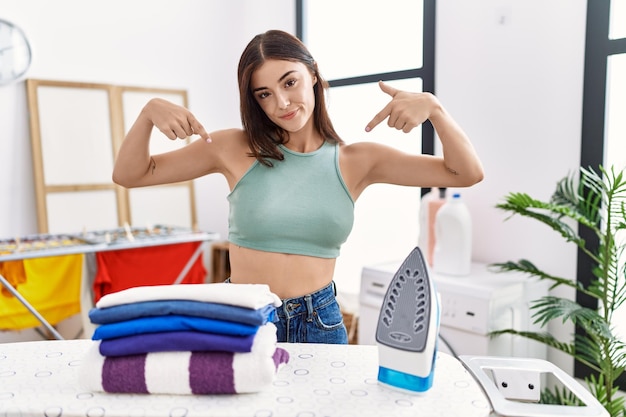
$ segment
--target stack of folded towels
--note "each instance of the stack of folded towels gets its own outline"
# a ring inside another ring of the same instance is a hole
[[[216,283],[206,284],[163,285],[136,287],[103,296],[89,313],[91,322],[98,325],[92,338],[95,342],[81,362],[80,377],[81,384],[86,390],[116,393],[185,394],[232,394],[258,392],[270,386],[279,368],[289,360],[288,352],[277,346],[275,319],[275,307],[282,305],[280,299],[263,284],[241,284]]]

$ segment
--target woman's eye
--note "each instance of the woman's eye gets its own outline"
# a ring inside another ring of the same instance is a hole
[[[269,93],[267,92],[262,92],[257,95],[257,96],[259,99],[263,99],[269,96]]]
[[[291,79],[287,81],[285,85],[287,87],[291,87],[295,85],[296,84],[296,80],[295,79]]]

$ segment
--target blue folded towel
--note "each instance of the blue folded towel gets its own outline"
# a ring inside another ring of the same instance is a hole
[[[195,331],[219,334],[243,336],[256,334],[260,326],[253,326],[241,323],[190,316],[175,315],[160,316],[142,317],[125,321],[105,324],[101,325],[95,329],[92,340],[111,339],[127,336],[153,333],[179,331]]]
[[[204,317],[213,319],[224,320],[259,326],[275,320],[276,314],[275,307],[270,304],[260,308],[254,309],[219,303],[187,300],[157,300],[124,304],[103,308],[94,308],[89,311],[90,321],[95,324],[105,324],[133,319],[141,317],[167,315],[182,315]]]

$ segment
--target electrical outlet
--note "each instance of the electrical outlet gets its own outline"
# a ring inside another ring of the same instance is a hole
[[[502,393],[503,397],[509,400],[527,402],[540,402],[541,381],[540,383],[541,372],[533,371],[525,371],[517,369],[491,368],[497,389]]]

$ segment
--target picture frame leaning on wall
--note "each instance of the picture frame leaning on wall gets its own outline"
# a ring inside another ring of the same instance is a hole
[[[38,233],[73,233],[89,230],[109,229],[123,226],[148,227],[159,224],[196,229],[197,221],[193,181],[128,190],[115,184],[111,178],[115,158],[127,131],[145,103],[151,98],[159,97],[187,107],[187,91],[180,89],[156,88],[34,79],[27,79],[26,84],[30,124],[38,229]],[[150,153],[166,152],[186,145],[191,140],[171,141],[155,128]]]

